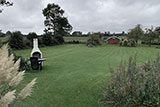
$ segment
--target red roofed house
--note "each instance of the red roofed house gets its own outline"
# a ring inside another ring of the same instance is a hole
[[[112,36],[107,39],[108,44],[119,44],[120,42],[120,38],[116,36]]]

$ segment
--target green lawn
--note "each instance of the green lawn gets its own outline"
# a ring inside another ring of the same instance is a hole
[[[31,73],[27,72],[25,76],[24,80],[19,87],[20,90],[27,83],[36,77],[38,78],[37,83],[34,88],[34,91],[31,97],[26,98],[22,103],[18,103],[15,107],[98,107],[98,101],[101,97],[101,88],[103,81],[109,79],[109,77],[113,73],[109,72],[109,68],[117,68],[118,64],[122,61],[127,61],[130,56],[137,53],[137,60],[139,64],[146,61],[151,58],[155,58],[160,50],[155,48],[145,47],[138,47],[134,48],[126,47],[120,47],[117,45],[107,45],[99,46],[91,48],[84,46],[86,45],[66,45],[50,47],[41,48],[43,55],[48,60],[44,64],[44,69],[40,72],[35,73]],[[29,58],[31,49],[16,51],[15,52],[19,55]]]

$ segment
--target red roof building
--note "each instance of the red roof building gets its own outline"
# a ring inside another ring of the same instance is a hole
[[[112,36],[107,39],[108,44],[119,44],[120,42],[120,38],[116,36]]]

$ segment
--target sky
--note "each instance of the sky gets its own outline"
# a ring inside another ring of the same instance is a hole
[[[83,33],[92,32],[107,32],[109,31],[114,33],[119,32],[126,31],[127,33],[129,29],[134,28],[137,24],[141,24],[143,29],[145,28],[149,28],[152,26],[156,27],[160,25],[160,0],[11,0],[9,1],[13,1],[14,5],[11,7],[0,7],[4,9],[4,10],[0,15],[0,29],[4,32],[9,31],[7,30],[14,31],[20,31],[25,34],[29,33],[30,32],[35,32],[38,34],[43,34],[43,30],[45,29],[44,22],[45,19],[42,13],[42,9],[46,7],[48,3],[54,3],[59,5],[65,12],[64,16],[68,18],[69,22],[72,26],[73,27],[73,31],[82,31]]]

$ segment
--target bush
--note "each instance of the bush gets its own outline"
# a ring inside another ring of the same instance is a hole
[[[52,34],[50,33],[46,33],[42,35],[42,40],[44,45],[49,46],[53,45],[53,41]]]
[[[130,40],[124,39],[126,40],[123,40],[120,42],[120,46],[123,46],[128,47],[126,46],[132,47],[136,47],[136,43],[135,40]]]
[[[21,33],[22,32],[17,31],[15,32],[13,32],[9,39],[9,44],[12,49],[21,49],[25,48],[23,41],[23,37]]]
[[[132,47],[136,47],[136,42],[134,40],[130,40],[130,46]]]
[[[88,47],[88,44],[91,44],[95,46],[103,44],[102,43],[100,35],[92,34],[88,37],[90,37],[90,39],[88,39],[87,44]]]
[[[103,92],[104,97],[103,97],[102,101],[102,105],[105,106],[123,107],[159,107],[160,105],[160,57],[158,56],[156,61],[149,61],[139,66],[136,66],[136,60],[134,60],[131,58],[130,57],[128,67],[127,69],[123,63],[121,63],[117,71],[113,76],[110,82],[104,87]]]
[[[61,36],[56,36],[54,37],[55,39],[54,43],[57,45],[63,44],[64,42],[64,38]]]
[[[32,32],[27,35],[27,39],[30,40],[31,44],[32,43],[34,38],[37,38],[37,34],[34,32]]]
[[[80,41],[73,40],[73,41],[66,42],[66,43],[71,44],[80,44]]]
[[[128,46],[128,40],[126,38],[123,43],[123,46]]]
[[[23,42],[25,47],[28,48],[32,47],[33,45],[33,44],[30,40],[26,39],[22,40],[25,42]]]
[[[42,35],[42,41],[44,45],[49,46],[55,45],[59,45],[64,43],[64,38],[61,36],[53,36],[51,32],[48,32]]]

